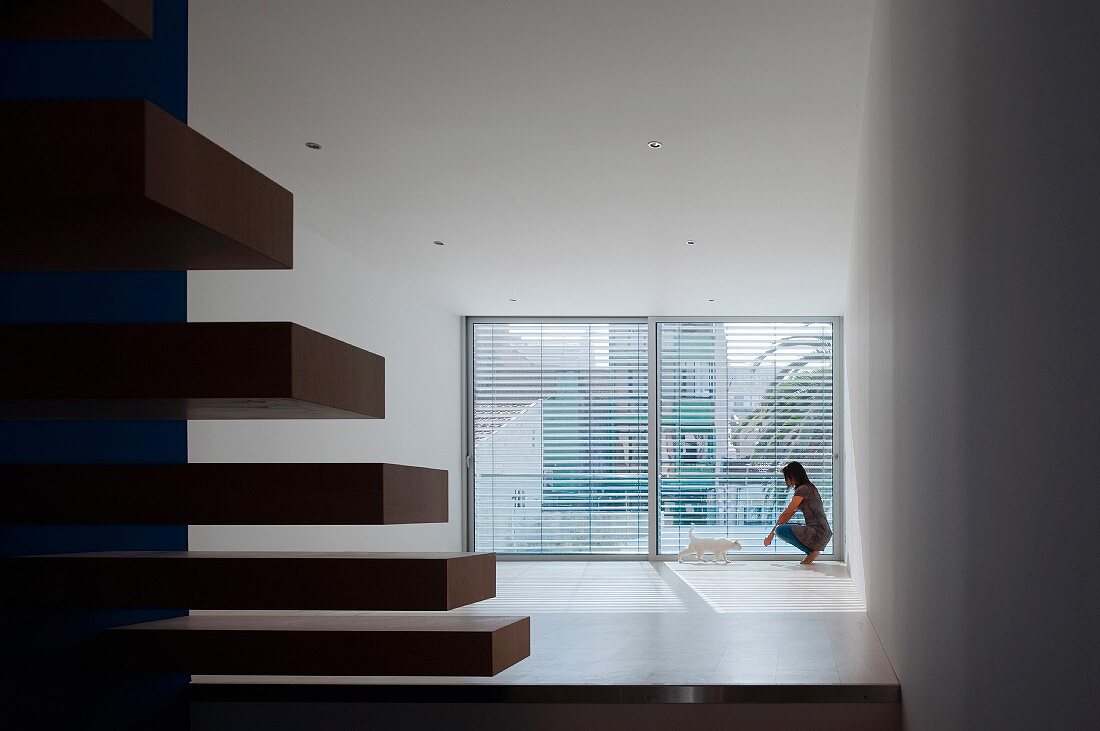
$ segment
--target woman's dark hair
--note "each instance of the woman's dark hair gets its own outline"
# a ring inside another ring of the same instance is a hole
[[[782,469],[782,473],[785,478],[789,478],[794,480],[796,486],[806,484],[810,482],[804,466],[799,462],[793,461],[786,464]]]

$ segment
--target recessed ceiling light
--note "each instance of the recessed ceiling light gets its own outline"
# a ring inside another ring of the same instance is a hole
[[[518,300],[514,298],[509,298],[509,302],[517,302]]]
[[[652,140],[647,143],[649,148],[654,149],[658,149],[662,147],[662,143],[656,140]]]
[[[716,301],[715,298],[709,298],[708,297],[707,302],[714,302]]]
[[[314,142],[306,142],[305,144],[307,148],[315,150],[320,150],[322,146],[318,143]]]
[[[692,240],[688,240],[687,242],[686,240],[686,245],[690,246],[694,246],[696,245],[696,241]]]
[[[438,246],[444,246],[445,244],[443,241],[437,240],[433,242],[433,243]]]

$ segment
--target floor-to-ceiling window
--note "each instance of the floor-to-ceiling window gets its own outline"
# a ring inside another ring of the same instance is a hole
[[[790,498],[779,469],[790,460],[801,462],[820,491],[829,520],[834,524],[834,354],[832,321],[656,321],[658,430],[657,487],[658,554],[674,553],[687,543],[692,527],[701,535],[724,535],[740,539],[745,553],[795,553],[794,549],[779,541],[766,549],[761,542]]]
[[[475,322],[470,326],[474,532],[476,549],[510,553],[553,554],[646,554],[648,543],[648,421],[647,326],[645,321],[563,321],[555,322]]]
[[[691,528],[701,535],[724,535],[741,539],[745,555],[793,554],[795,550],[779,542],[765,550],[761,541],[789,497],[778,469],[789,460],[802,461],[821,493],[833,524],[838,465],[834,458],[837,319],[572,319],[548,321],[472,318],[468,327],[472,546],[505,554],[669,555],[686,545]]]

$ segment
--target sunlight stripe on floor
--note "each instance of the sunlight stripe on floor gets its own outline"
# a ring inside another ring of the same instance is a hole
[[[645,571],[621,566],[588,570],[581,564],[556,571],[549,567],[519,574],[513,578],[498,578],[497,596],[466,608],[453,611],[476,613],[655,613],[684,612],[688,609],[671,587],[647,565]]]
[[[849,576],[829,571],[821,571],[796,565],[742,564],[723,566],[680,565],[672,564],[669,568],[717,613],[754,612],[866,612],[864,599]]]

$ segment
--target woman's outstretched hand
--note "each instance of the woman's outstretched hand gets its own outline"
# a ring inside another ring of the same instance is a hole
[[[769,547],[771,544],[775,536],[775,531],[773,530],[766,536],[763,542],[765,547]]]

